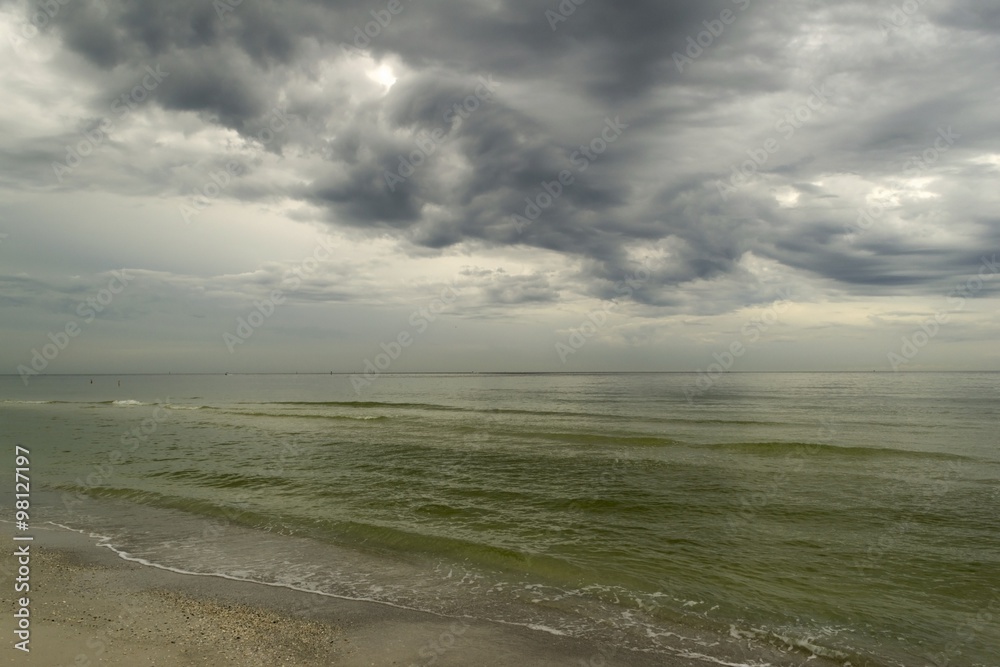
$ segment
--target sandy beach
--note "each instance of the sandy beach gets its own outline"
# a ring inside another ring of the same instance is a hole
[[[249,582],[183,574],[127,561],[81,534],[57,529],[36,531],[31,546],[30,653],[23,653],[8,642],[5,664],[56,667],[100,665],[131,667],[216,665],[275,666],[447,666],[665,665],[662,659],[524,628],[471,620],[447,618],[379,604],[334,598]],[[13,591],[13,574],[6,573],[4,590]],[[699,664],[679,659],[674,665]],[[10,544],[9,524],[4,532]]]

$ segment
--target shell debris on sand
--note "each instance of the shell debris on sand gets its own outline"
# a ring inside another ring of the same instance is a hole
[[[340,629],[334,625],[285,615],[246,604],[217,601],[209,597],[201,599],[170,590],[118,580],[118,571],[69,558],[64,552],[39,546],[32,554],[38,573],[32,580],[32,617],[34,621],[31,657],[55,664],[121,665],[131,667],[221,665],[304,667],[333,663],[353,651]]]

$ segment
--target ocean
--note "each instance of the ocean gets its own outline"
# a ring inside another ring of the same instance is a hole
[[[83,531],[126,557],[179,571],[213,574],[444,614],[528,626],[540,632],[577,636],[705,665],[989,666],[1000,665],[1000,373],[726,373],[712,380],[690,373],[608,374],[384,374],[358,394],[347,375],[189,375],[37,376],[26,388],[17,376],[0,377],[0,429],[13,468],[15,444],[30,449],[33,527],[50,522]]]

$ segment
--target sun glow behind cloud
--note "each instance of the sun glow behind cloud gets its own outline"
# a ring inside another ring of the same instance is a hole
[[[392,68],[388,65],[383,64],[373,70],[367,70],[366,74],[368,77],[384,86],[387,93],[391,88],[396,83],[397,79],[393,72]]]
[[[174,339],[192,340],[182,363],[273,368],[335,337],[339,344],[323,351],[335,367],[349,369],[444,283],[461,284],[461,298],[404,364],[407,368],[564,369],[552,348],[558,337],[615,300],[607,325],[572,361],[573,369],[695,369],[749,317],[789,289],[795,302],[745,362],[760,368],[871,367],[920,319],[941,309],[953,284],[1000,249],[997,128],[990,95],[1000,51],[989,16],[977,21],[978,39],[955,22],[980,10],[969,0],[955,16],[931,12],[886,36],[877,23],[893,2],[846,2],[821,12],[790,1],[752,8],[681,72],[671,57],[704,29],[711,12],[697,3],[653,3],[643,15],[614,7],[577,12],[553,33],[535,6],[513,0],[469,1],[458,14],[447,4],[414,5],[372,39],[365,52],[341,48],[370,17],[366,10],[290,0],[265,21],[245,2],[222,20],[208,7],[178,2],[158,12],[150,1],[108,2],[98,22],[86,24],[89,1],[60,4],[45,31],[13,48],[8,38],[23,31],[28,4],[0,9],[0,86],[8,96],[0,115],[5,143],[0,153],[1,321],[10,324],[0,362],[17,367],[36,333],[61,328],[69,304],[108,271],[129,266],[144,276],[99,322],[103,336],[80,340],[60,361],[69,372],[96,359],[113,364],[116,345],[133,345],[138,370]],[[997,280],[986,283],[914,364],[978,366],[983,349],[996,339]],[[284,271],[300,263],[325,234],[337,238],[337,248],[238,357],[218,359],[222,332],[268,289],[281,289]],[[142,81],[151,63],[171,74],[93,147],[84,136],[109,114],[110,102]],[[725,199],[714,185],[773,136],[777,150]],[[788,136],[774,127],[778,117],[807,103],[813,86],[824,86],[826,102]],[[939,128],[952,126],[960,138],[915,173],[907,161],[928,154]],[[51,166],[81,146],[89,154],[60,181]],[[510,220],[544,196],[552,200],[520,231]],[[608,122],[628,125],[614,143],[599,138]],[[600,146],[583,170],[572,155]],[[498,83],[488,97],[476,97],[484,80]],[[288,115],[287,125],[272,123],[275,108]],[[193,43],[190,26],[211,26]],[[902,301],[915,316],[892,316]],[[242,165],[236,177],[225,176],[230,161]],[[178,210],[200,206],[190,223]],[[563,169],[574,179],[555,190]],[[470,100],[458,117],[453,105]]]

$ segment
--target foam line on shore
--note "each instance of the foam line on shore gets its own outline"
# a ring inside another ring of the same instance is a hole
[[[476,619],[470,616],[450,616],[436,612],[370,598],[341,595],[274,582],[267,582],[221,573],[190,571],[161,564],[139,557],[134,556],[110,543],[111,537],[49,521],[51,525],[83,535],[96,540],[95,546],[107,548],[123,560],[183,575],[219,578],[234,581],[256,584],[349,601],[377,604],[410,612],[426,614],[449,620],[460,619],[478,620],[520,627],[539,632],[543,632],[557,636],[571,636],[564,632],[538,624],[528,624],[484,618]]]

